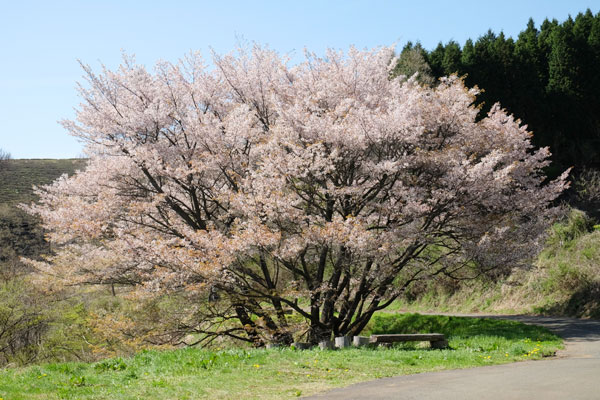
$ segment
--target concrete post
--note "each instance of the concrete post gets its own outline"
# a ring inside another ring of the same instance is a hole
[[[331,350],[334,348],[333,343],[331,340],[324,340],[319,342],[319,348],[322,350]]]
[[[353,346],[357,347],[361,347],[365,346],[369,344],[370,338],[365,336],[354,336],[353,339]]]
[[[335,347],[338,348],[344,348],[349,346],[350,344],[349,338],[347,336],[344,336],[340,337],[336,337],[335,340]]]

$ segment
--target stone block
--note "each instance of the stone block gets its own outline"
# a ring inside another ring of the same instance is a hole
[[[370,342],[370,338],[365,336],[354,336],[353,339],[353,346],[358,347],[360,347],[368,345]]]
[[[336,337],[335,340],[335,347],[338,348],[342,348],[349,347],[350,345],[350,341],[348,337],[347,336],[343,336],[341,337]]]
[[[322,350],[332,350],[334,347],[333,342],[330,340],[324,340],[319,342],[319,348]]]

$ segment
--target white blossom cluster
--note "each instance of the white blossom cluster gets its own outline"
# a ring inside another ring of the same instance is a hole
[[[161,63],[151,72],[128,58],[118,70],[95,73],[85,65],[88,83],[82,86],[77,121],[64,121],[65,128],[86,143],[90,161],[87,169],[39,190],[41,202],[28,210],[41,216],[58,253],[47,263],[36,263],[38,268],[65,282],[121,283],[150,294],[181,289],[200,294],[216,290],[225,306],[221,312],[235,315],[243,328],[236,334],[256,341],[267,336],[289,341],[294,329],[282,309],[290,307],[306,319],[311,341],[332,334],[359,332],[374,312],[392,302],[409,282],[441,273],[456,274],[465,269],[473,273],[515,266],[532,255],[554,209],[548,206],[566,186],[566,175],[546,183],[541,169],[548,165],[549,149],[534,150],[530,142],[531,133],[496,104],[485,119],[477,120],[478,110],[472,104],[478,90],[465,88],[461,78],[446,77],[433,87],[421,85],[413,78],[390,78],[394,52],[388,48],[367,51],[329,52],[323,59],[307,52],[305,62],[291,67],[275,52],[257,46],[251,50],[214,58],[215,69],[206,68],[198,54],[192,54],[177,64]]]

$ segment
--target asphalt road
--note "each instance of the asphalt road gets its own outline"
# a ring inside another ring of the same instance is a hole
[[[568,318],[521,316],[486,316],[494,318],[504,318],[547,327],[565,339],[565,350],[560,351],[555,358],[536,361],[519,362],[511,364],[401,376],[360,383],[345,388],[337,389],[307,398],[325,400],[350,399],[373,400],[508,400],[518,399],[522,400],[600,400],[600,321],[583,320]]]

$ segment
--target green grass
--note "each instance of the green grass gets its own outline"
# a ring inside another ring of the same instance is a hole
[[[543,328],[528,326],[512,321],[433,316],[381,314],[373,320],[369,330],[376,333],[421,332],[434,330],[448,335],[451,349],[433,350],[422,343],[405,344],[393,348],[349,349],[334,351],[278,349],[270,350],[257,349],[249,350],[233,349],[214,351],[192,348],[169,351],[144,351],[129,359],[111,359],[92,364],[80,363],[59,363],[0,371],[0,397],[6,400],[31,399],[261,399],[283,399],[312,394],[329,389],[367,380],[396,375],[497,364],[530,359],[535,359],[554,354],[561,345],[561,340]]]

